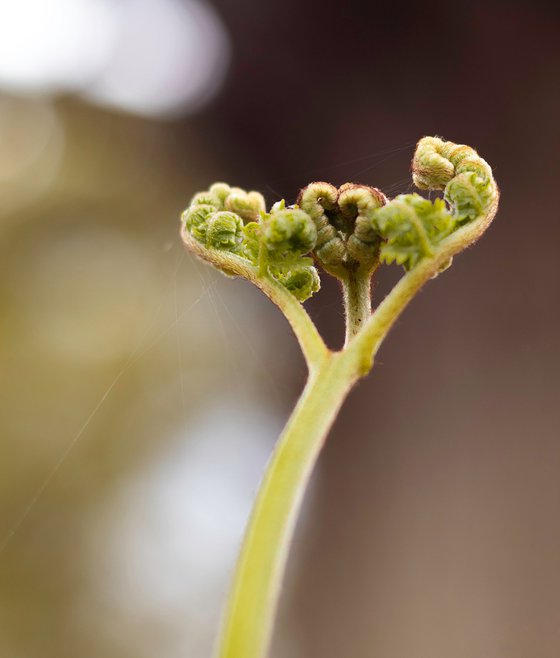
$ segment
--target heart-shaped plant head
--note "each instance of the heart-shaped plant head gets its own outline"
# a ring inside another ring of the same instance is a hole
[[[490,167],[472,148],[435,137],[425,137],[418,142],[412,164],[413,183],[421,190],[443,191],[443,196],[429,200],[415,193],[400,195],[390,201],[378,188],[348,182],[338,188],[326,182],[313,182],[302,189],[295,205],[287,206],[284,201],[277,202],[267,212],[264,198],[260,193],[218,183],[195,195],[183,216],[185,242],[196,254],[227,274],[244,276],[254,282],[270,279],[282,285],[300,301],[307,299],[320,288],[319,276],[311,257],[327,272],[345,282],[351,277],[369,279],[380,263],[397,263],[409,271],[425,259],[438,258],[441,262],[440,271],[448,264],[454,253],[468,245],[483,232],[495,214],[498,201],[498,190]],[[448,258],[441,257],[448,245]],[[455,234],[465,240],[452,238]]]

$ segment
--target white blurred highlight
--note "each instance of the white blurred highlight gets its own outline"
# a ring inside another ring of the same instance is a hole
[[[103,67],[108,63],[109,55],[117,37],[118,24],[117,15],[109,2],[97,0],[0,0],[0,84],[11,90],[47,92],[75,88],[83,85]]]
[[[76,92],[90,102],[148,116],[175,116],[198,109],[214,95],[224,79],[229,59],[230,43],[222,22],[209,5],[201,0],[63,0],[0,0],[0,87],[11,92],[52,95],[62,92]]]
[[[115,618],[134,655],[209,656],[217,631],[220,613],[250,507],[273,441],[279,430],[274,417],[239,404],[219,391],[215,405],[189,424],[161,459],[152,463],[108,502],[99,523],[92,531],[98,540],[92,543],[95,577],[92,583],[97,608],[105,611],[102,621],[114,623]],[[143,635],[143,626],[138,620],[147,620],[167,626],[165,647],[150,645],[154,636]],[[113,609],[107,616],[107,605]]]

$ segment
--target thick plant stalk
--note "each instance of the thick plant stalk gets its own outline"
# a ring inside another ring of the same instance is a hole
[[[309,380],[272,456],[255,503],[241,551],[228,604],[218,654],[218,658],[259,658],[265,655],[268,648],[283,575],[297,516],[305,490],[325,439],[347,394],[359,376],[354,360],[347,354],[341,352],[327,354],[315,372],[311,374]]]
[[[440,262],[435,257],[405,276],[385,299],[375,313],[371,315],[369,297],[370,280],[353,279],[343,287],[347,324],[346,344],[341,352],[327,352],[321,361],[310,364],[310,376],[307,384],[273,454],[260,488],[244,539],[226,611],[217,658],[261,658],[266,655],[269,644],[284,572],[298,512],[309,480],[328,432],[354,383],[371,370],[374,356],[391,327],[422,285],[436,273]]]

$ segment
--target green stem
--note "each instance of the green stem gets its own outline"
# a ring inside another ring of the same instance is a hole
[[[365,272],[358,270],[349,272],[342,282],[343,292],[343,299],[346,315],[346,334],[345,345],[348,345],[352,338],[365,326],[367,321],[371,314],[371,269]]]
[[[439,272],[449,264],[450,258],[467,247],[479,238],[489,225],[494,217],[497,207],[497,197],[487,214],[459,229],[442,241],[431,257],[422,259],[414,268],[403,276],[371,316],[363,328],[346,348],[357,359],[362,361],[362,373],[366,374],[371,368],[373,359],[383,340],[404,309],[426,282],[437,276]]]
[[[315,325],[301,303],[282,285],[269,276],[265,278],[255,279],[254,283],[275,303],[285,316],[290,324],[297,338],[310,371],[313,372],[328,354],[328,350]]]
[[[184,226],[180,235],[191,252],[202,259],[212,263],[220,270],[234,276],[242,276],[256,285],[279,307],[289,322],[297,338],[310,370],[314,370],[316,366],[327,355],[327,348],[316,327],[302,305],[285,287],[268,275],[266,268],[266,260],[261,248],[260,267],[264,268],[264,276],[259,269],[244,259],[224,251],[207,248],[191,236]]]
[[[341,406],[354,383],[371,369],[373,355],[395,320],[418,289],[433,273],[436,263],[430,262],[406,275],[371,317],[370,277],[348,276],[343,283],[347,316],[347,344],[342,352],[332,353],[315,346],[316,358],[310,361],[310,377],[297,405],[278,443],[260,488],[243,543],[225,616],[218,658],[262,658],[268,649],[282,580],[297,516],[307,484],[327,434]],[[300,329],[300,342],[305,342],[307,328],[303,324]],[[300,316],[296,313],[293,319],[299,325]]]
[[[359,375],[355,362],[347,353],[327,354],[310,378],[277,446],[262,482],[243,543],[226,612],[218,654],[218,658],[262,658],[268,649],[282,579],[297,516],[307,484],[327,434],[346,396]]]
[[[433,259],[425,259],[415,268],[403,276],[377,308],[366,325],[349,347],[356,355],[366,360],[364,366],[368,371],[371,367],[371,362],[385,337],[404,309],[423,285],[438,271]]]
[[[297,334],[310,366],[309,380],[276,448],[261,485],[243,544],[225,617],[218,658],[263,658],[268,648],[283,575],[297,516],[308,481],[327,434],[343,402],[354,383],[371,369],[374,355],[397,318],[425,282],[438,273],[452,255],[465,248],[483,232],[491,220],[491,213],[478,222],[464,227],[445,240],[431,258],[425,258],[401,279],[371,316],[369,312],[369,280],[344,278],[344,284],[347,313],[347,343],[343,351],[334,353],[328,351],[310,319],[301,306],[289,293],[281,293],[271,280],[254,280],[285,313]]]

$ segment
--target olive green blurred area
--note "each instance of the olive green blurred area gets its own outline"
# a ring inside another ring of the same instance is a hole
[[[311,181],[358,182],[380,187],[389,195],[411,191],[409,164],[417,138],[433,134],[474,146],[494,168],[502,196],[499,214],[488,234],[418,296],[387,339],[373,372],[351,395],[324,449],[299,523],[272,652],[273,658],[556,658],[560,652],[560,308],[558,183],[560,32],[558,12],[540,2],[394,3],[218,0],[209,6],[229,44],[227,63],[196,102],[162,110],[163,94],[150,111],[101,103],[76,89],[24,91],[4,83],[0,64],[0,658],[210,658],[223,602],[251,501],[273,445],[305,380],[304,365],[284,317],[249,283],[223,277],[185,252],[178,237],[179,215],[193,194],[217,180],[262,191],[268,202],[295,199],[299,188]],[[305,305],[332,347],[342,344],[343,317],[338,286],[324,274],[322,291]],[[381,273],[374,289],[375,305],[401,273],[395,266]],[[150,50],[129,75],[143,81],[149,73]],[[208,56],[193,49],[194,71],[201,71]],[[7,17],[12,2],[0,3],[0,21]],[[150,35],[164,28],[154,19]]]

